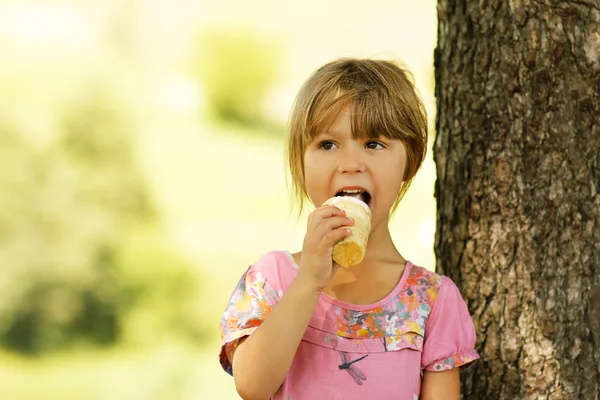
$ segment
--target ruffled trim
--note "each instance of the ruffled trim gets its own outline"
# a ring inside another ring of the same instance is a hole
[[[239,344],[240,340],[246,337],[251,335],[258,327],[252,327],[230,333],[223,338],[219,357],[221,366],[228,374],[233,375],[232,371],[232,367],[233,355]]]
[[[459,367],[461,371],[467,368],[477,360],[480,358],[480,357],[476,350],[472,349],[470,350],[466,350],[447,358],[437,360],[425,368],[426,371],[441,371],[450,370]]]
[[[308,326],[303,337],[303,340],[326,348],[349,353],[357,353],[362,354],[367,353],[379,353],[397,351],[404,349],[410,349],[422,352],[423,348],[423,336],[416,332],[407,332],[392,336],[387,336],[363,338],[350,338],[341,336],[317,329],[311,326]]]

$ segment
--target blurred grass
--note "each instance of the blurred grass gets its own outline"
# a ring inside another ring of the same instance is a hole
[[[228,375],[214,368],[215,360],[214,347],[210,347],[210,351],[202,350],[177,340],[159,344],[151,348],[137,350],[126,347],[116,347],[109,350],[82,350],[62,354],[48,355],[38,359],[26,359],[6,353],[0,353],[0,397],[4,400],[38,400],[42,399],[81,400],[125,399],[129,400],[206,399],[239,399]]]

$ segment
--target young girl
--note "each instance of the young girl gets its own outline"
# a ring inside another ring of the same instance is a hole
[[[475,350],[475,330],[467,308],[456,286],[449,278],[435,274],[404,259],[393,243],[388,226],[389,219],[424,160],[427,143],[427,120],[425,111],[406,72],[391,62],[365,59],[339,59],[318,69],[301,88],[291,114],[288,154],[293,186],[301,211],[306,198],[317,208],[310,214],[301,252],[274,251],[267,253],[243,274],[229,301],[221,322],[222,345],[220,359],[222,367],[233,376],[237,391],[243,399],[407,399],[459,399],[459,370],[479,358]],[[349,190],[361,198],[371,209],[371,230],[364,258],[360,264],[350,268],[341,268],[331,260],[334,243],[349,235],[353,221],[339,208],[321,204],[333,196],[347,195]]]

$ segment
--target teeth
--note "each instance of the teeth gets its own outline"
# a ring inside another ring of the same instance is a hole
[[[364,191],[365,190],[357,189],[354,189],[350,190],[343,190],[340,192],[345,193],[363,193]]]

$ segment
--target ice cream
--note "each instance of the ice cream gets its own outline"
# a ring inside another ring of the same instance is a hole
[[[348,196],[339,196],[328,199],[322,205],[333,205],[346,211],[346,216],[354,219],[354,224],[349,227],[352,231],[352,235],[343,239],[334,245],[333,250],[333,259],[336,263],[345,268],[351,267],[361,262],[365,254],[367,243],[371,228],[371,213],[367,204],[356,198]]]

